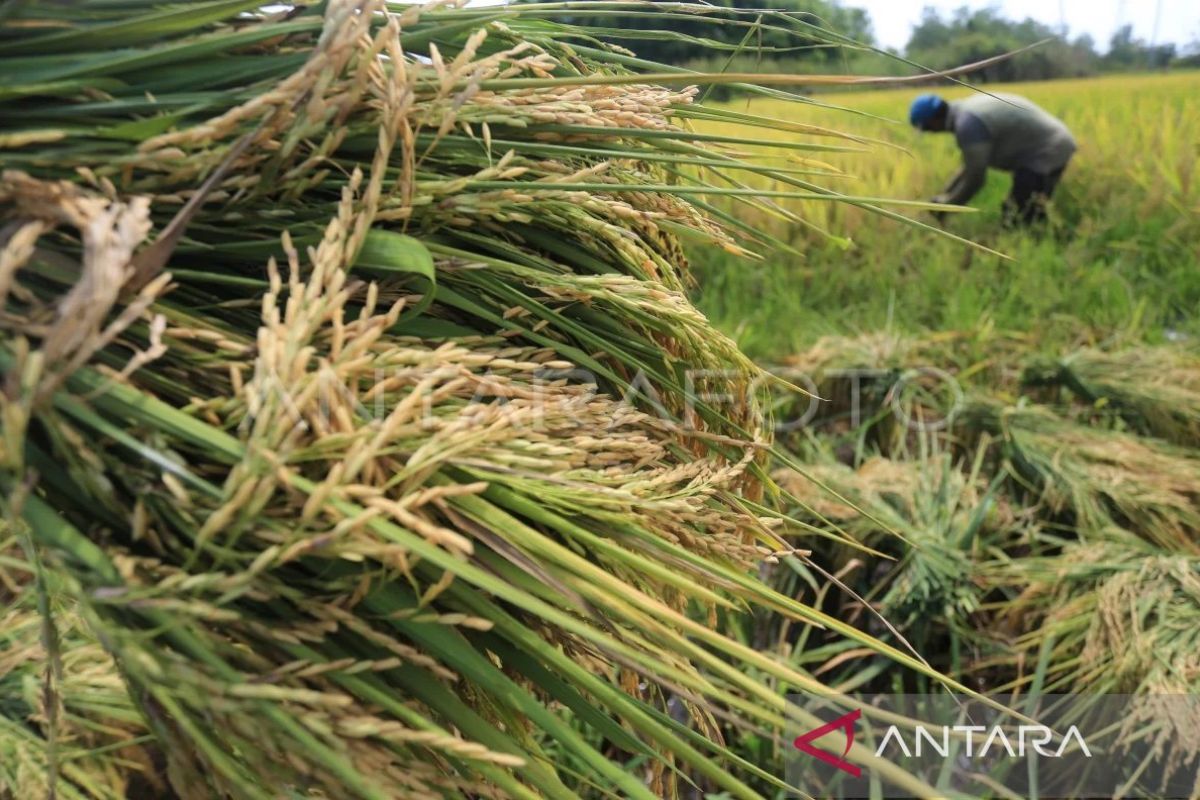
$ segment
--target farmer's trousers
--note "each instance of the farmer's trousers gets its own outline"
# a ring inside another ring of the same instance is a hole
[[[1013,172],[1013,183],[1011,192],[1004,205],[1004,222],[1007,227],[1028,226],[1046,220],[1046,205],[1058,184],[1066,167],[1064,166],[1049,173],[1041,173],[1026,169],[1018,169]]]

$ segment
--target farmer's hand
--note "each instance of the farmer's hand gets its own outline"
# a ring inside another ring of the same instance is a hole
[[[944,223],[946,212],[935,210],[929,211],[939,224]],[[947,203],[947,198],[943,195],[938,195],[930,199],[929,202],[943,205]]]

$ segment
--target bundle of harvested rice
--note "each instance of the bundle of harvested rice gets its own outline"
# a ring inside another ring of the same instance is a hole
[[[1200,446],[1200,358],[1193,352],[1179,347],[1144,347],[1112,353],[1094,349],[1084,349],[1059,359],[1038,359],[1027,366],[1023,381],[1030,387],[1056,386],[1066,388],[1080,399],[1100,409],[1114,411],[1137,431],[1181,445]]]
[[[147,0],[94,5],[7,5],[0,20],[0,133],[7,169],[0,180],[0,368],[5,373],[0,479],[7,514],[79,588],[78,597],[167,758],[170,783],[181,797],[571,797],[600,788],[634,798],[670,797],[680,776],[743,798],[783,781],[723,746],[725,725],[772,734],[784,725],[783,685],[820,690],[815,680],[711,629],[716,612],[754,605],[835,630],[929,675],[926,666],[762,585],[752,574],[760,560],[791,551],[757,503],[766,437],[751,364],[687,302],[680,236],[739,251],[691,194],[753,195],[719,186],[740,170],[763,171],[728,149],[754,140],[704,137],[682,128],[694,90],[662,88],[628,72],[644,64],[556,17],[587,15],[576,5],[386,7],[377,0],[337,0],[311,7],[228,0],[162,7]],[[700,12],[597,4],[594,14]],[[686,726],[664,712],[671,694],[690,711]],[[777,23],[816,36],[812,26],[780,14]],[[793,150],[838,147],[803,140],[782,145]],[[795,195],[838,199],[814,186]]]
[[[1005,650],[1005,662],[1024,678],[1017,682],[1038,681],[1046,693],[1127,694],[1145,698],[1133,706],[1119,733],[1118,743],[1150,742],[1170,770],[1185,769],[1193,777],[1200,754],[1200,723],[1194,703],[1179,702],[1179,697],[1194,695],[1200,687],[1200,562],[1194,554],[1168,552],[1126,531],[1110,528],[1089,542],[1072,543],[1046,554],[1004,557],[979,569],[995,588],[1011,594],[1012,599],[1001,605],[997,628],[1017,631]],[[1036,673],[1027,666],[1043,664]]]
[[[885,330],[856,336],[824,336],[809,349],[786,360],[779,373],[816,397],[790,397],[781,416],[789,421],[801,419],[825,433],[847,434],[868,443],[885,455],[900,457],[922,445],[919,434],[941,431],[973,386],[986,386],[989,391],[1015,395],[1019,384],[1019,368],[1028,344],[1022,336],[996,331],[989,324],[982,324],[976,329],[913,336]]]
[[[1158,440],[1076,423],[1060,416],[1045,407],[1029,405],[1009,406],[980,400],[966,407],[956,419],[967,441],[985,433],[995,439],[1021,494],[1039,499],[1051,515],[1071,514],[1070,524],[1083,537],[1115,526],[1123,527],[1172,552],[1195,553],[1200,550],[1200,461],[1192,451]]]
[[[1031,630],[1020,638],[1022,648],[1032,653],[1045,644],[1056,649],[1050,660],[1047,688],[1109,693],[1191,694],[1200,686],[1200,631],[1194,623],[1200,615],[1200,564],[1195,556],[1169,553],[1125,531],[1111,528],[1093,542],[1069,544],[1056,553],[1007,559],[987,566],[988,578],[997,584],[1023,588],[1019,595],[1006,605],[1005,612]]]
[[[831,521],[860,543],[895,558],[894,564],[881,559],[873,570],[852,581],[888,621],[902,630],[934,624],[961,627],[978,607],[980,594],[973,574],[977,539],[983,530],[1004,525],[991,493],[985,490],[981,458],[965,466],[929,438],[921,452],[906,460],[873,456],[854,468],[837,463],[826,453],[817,452],[817,461],[806,475],[782,470],[773,475],[778,483],[806,505],[795,512],[803,519],[814,511],[819,513],[806,519],[815,526]],[[863,559],[861,553],[847,553],[850,558]],[[830,490],[841,500],[830,499]]]

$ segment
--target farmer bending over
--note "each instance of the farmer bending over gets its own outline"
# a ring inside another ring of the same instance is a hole
[[[1005,225],[1029,224],[1046,219],[1045,207],[1076,148],[1076,141],[1062,122],[1027,99],[1007,94],[993,95],[978,93],[959,101],[949,102],[934,94],[920,95],[911,106],[910,123],[922,131],[952,132],[963,155],[964,166],[941,195],[932,200],[937,203],[964,205],[984,186],[988,167],[1013,172],[1013,185],[1004,207]]]

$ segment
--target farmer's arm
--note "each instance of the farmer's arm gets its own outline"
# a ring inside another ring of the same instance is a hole
[[[935,200],[949,204],[962,205],[969,201],[984,185],[992,153],[992,142],[990,132],[979,117],[970,113],[960,112],[956,119],[954,133],[963,157],[963,167],[942,193]]]
[[[979,143],[963,150],[963,167],[960,171],[937,199],[947,204],[958,205],[964,204],[977,194],[985,184],[991,148],[990,143]]]
[[[945,203],[949,202],[946,198],[954,195],[963,178],[964,172],[961,168],[948,183],[941,193],[940,193],[933,198],[934,202]]]

